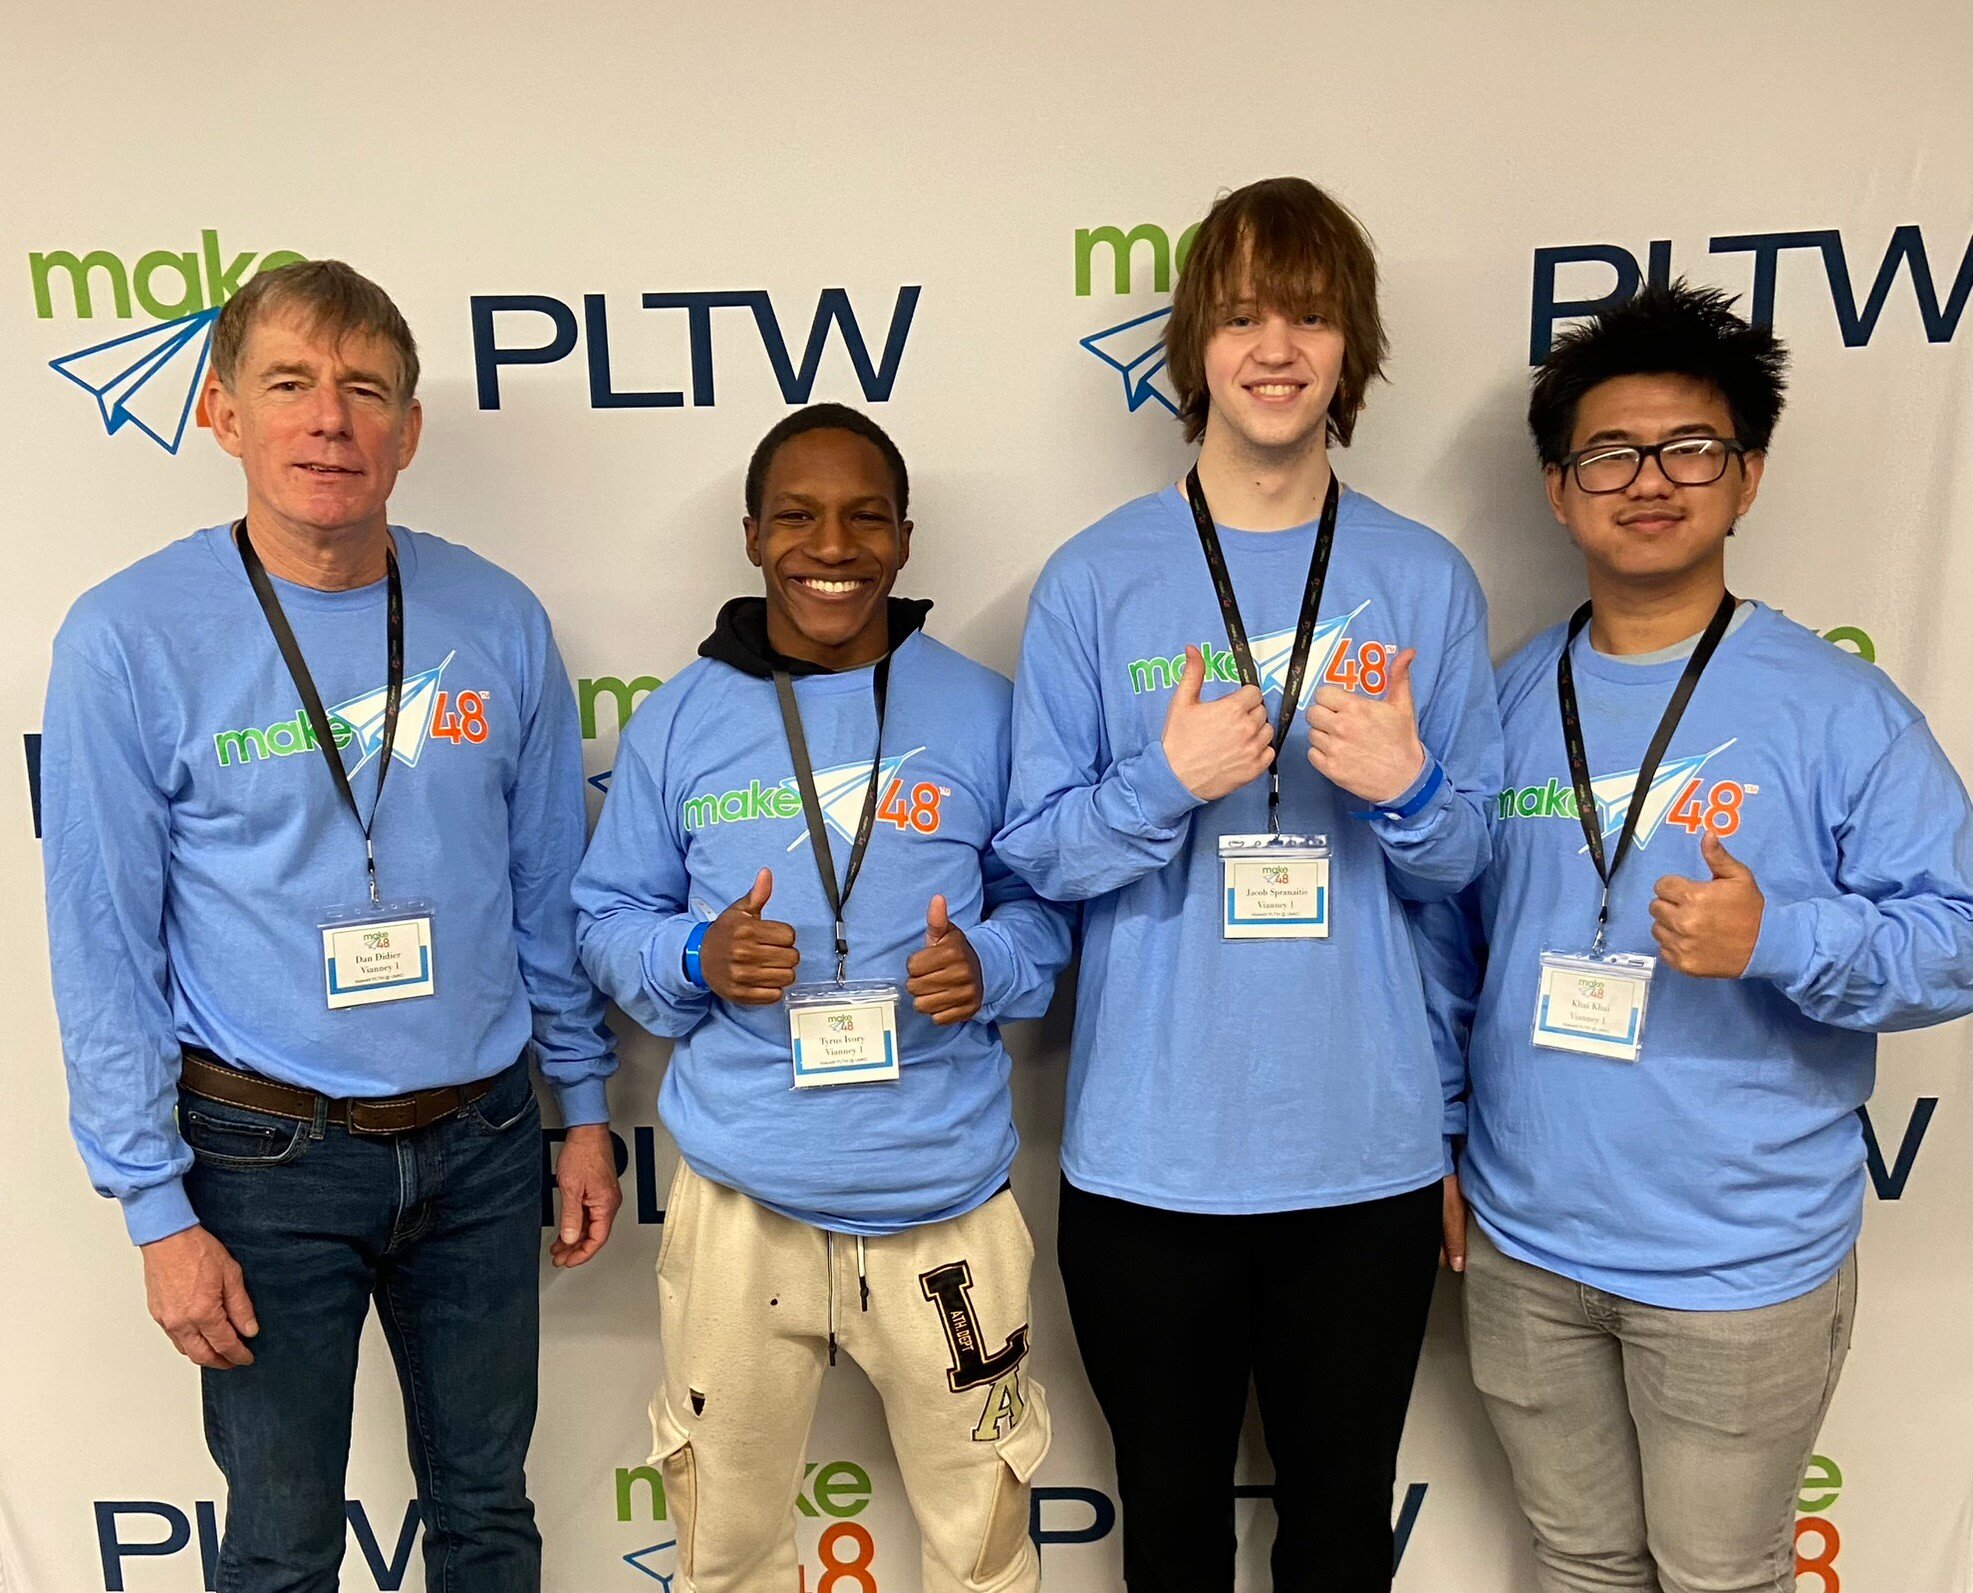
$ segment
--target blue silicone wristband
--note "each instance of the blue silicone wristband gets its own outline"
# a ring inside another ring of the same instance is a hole
[[[1381,817],[1393,820],[1409,819],[1426,807],[1447,780],[1442,766],[1433,758],[1429,773],[1417,793],[1401,806],[1387,807],[1375,807],[1352,811],[1351,817],[1367,820]]]
[[[711,926],[710,921],[701,921],[692,928],[684,944],[682,955],[682,967],[684,975],[693,986],[700,989],[710,989],[703,975],[701,963],[702,945]]]

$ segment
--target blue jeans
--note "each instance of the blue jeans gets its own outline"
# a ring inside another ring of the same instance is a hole
[[[429,1593],[539,1593],[541,1543],[526,1490],[525,1459],[536,1413],[541,1189],[539,1119],[525,1060],[506,1070],[475,1106],[416,1133],[381,1138],[252,1112],[180,1092],[179,1127],[197,1157],[186,1187],[201,1222],[239,1261],[259,1323],[252,1366],[202,1373],[207,1444],[229,1487],[216,1587],[220,1593],[335,1593],[346,1538],[345,1485],[359,1338],[373,1300],[397,1367],[421,1512]]]

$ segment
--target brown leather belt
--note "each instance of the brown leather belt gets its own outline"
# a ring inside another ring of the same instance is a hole
[[[336,1099],[235,1069],[208,1052],[187,1048],[183,1053],[180,1083],[187,1091],[219,1103],[313,1124],[318,1118],[356,1134],[391,1135],[420,1130],[459,1112],[486,1096],[500,1075],[461,1086],[435,1088],[390,1098]]]

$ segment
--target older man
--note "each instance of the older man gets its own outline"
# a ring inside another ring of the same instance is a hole
[[[389,296],[345,265],[325,260],[262,273],[229,302],[214,331],[213,431],[246,472],[246,515],[174,542],[82,596],[57,635],[44,724],[45,856],[51,952],[77,1141],[97,1189],[117,1198],[143,1261],[151,1314],[203,1373],[207,1442],[230,1487],[218,1585],[261,1593],[334,1590],[345,1536],[343,1501],[359,1335],[373,1300],[398,1367],[423,1515],[428,1586],[493,1593],[539,1588],[540,1547],[523,1471],[537,1401],[539,1132],[526,1055],[531,1045],[570,1125],[558,1172],[564,1207],[556,1263],[580,1265],[604,1243],[618,1203],[604,1085],[615,1065],[599,998],[577,967],[569,886],[585,840],[576,710],[545,612],[519,581],[460,546],[389,524],[386,500],[421,437],[416,344]]]

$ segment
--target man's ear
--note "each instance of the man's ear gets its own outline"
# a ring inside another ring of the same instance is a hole
[[[216,375],[209,376],[204,398],[206,412],[214,438],[226,452],[236,458],[242,457],[244,446],[241,434],[239,408],[231,393]]]
[[[400,471],[408,467],[415,456],[422,436],[423,412],[421,402],[414,398],[409,405],[409,409],[400,443],[397,467]]]
[[[756,567],[761,567],[762,561],[759,543],[759,530],[757,521],[751,516],[745,516],[743,520],[746,550],[750,563]]]
[[[1568,524],[1563,508],[1563,496],[1566,489],[1566,474],[1560,466],[1548,465],[1544,467],[1544,481],[1546,493],[1553,513],[1559,523]]]
[[[1764,472],[1765,453],[1749,451],[1741,456],[1742,482],[1734,516],[1736,520],[1746,515],[1754,504]]]
[[[899,549],[897,563],[897,568],[901,570],[908,561],[910,553],[911,535],[913,528],[913,522],[907,520],[900,523],[899,531]]]

